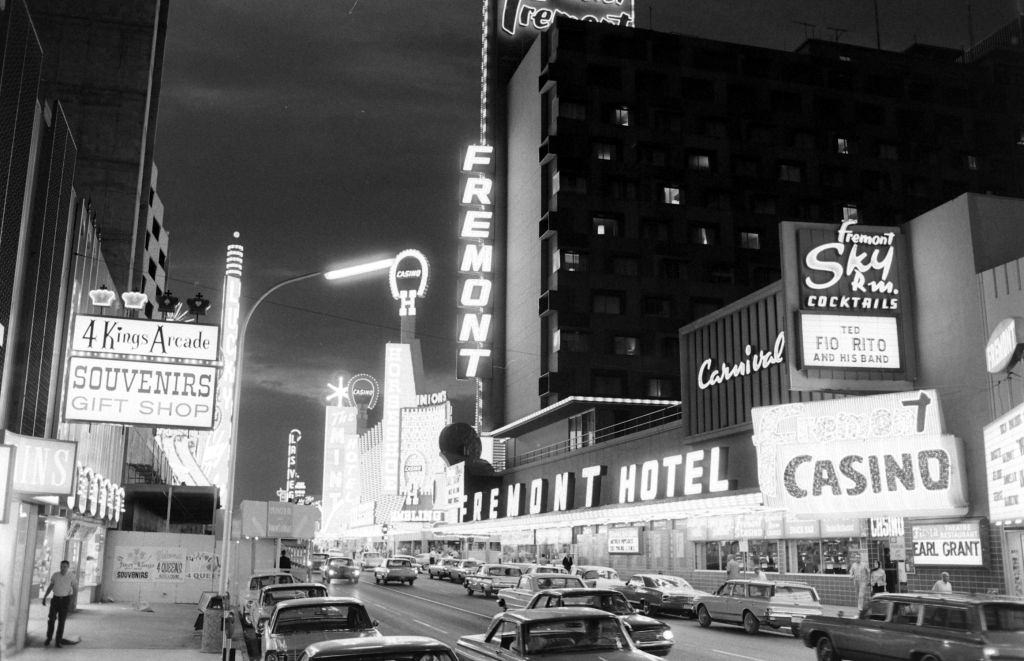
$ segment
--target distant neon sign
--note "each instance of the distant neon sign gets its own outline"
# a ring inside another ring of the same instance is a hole
[[[417,250],[407,249],[399,253],[392,262],[389,273],[389,283],[392,297],[400,303],[399,316],[416,316],[416,311],[415,299],[424,297],[427,287],[429,272],[429,265],[423,253]]]
[[[460,222],[459,274],[459,304],[457,379],[477,378],[489,372],[492,339],[494,224],[493,199],[492,195],[494,180],[488,174],[493,167],[494,147],[489,145],[472,145],[467,149],[461,171],[467,175],[461,195],[462,215]]]
[[[521,28],[526,31],[545,31],[550,28],[558,16],[563,16],[577,20],[625,26],[632,26],[634,18],[634,0],[505,0],[503,9],[500,19],[502,32],[508,35],[515,35],[517,30]]]

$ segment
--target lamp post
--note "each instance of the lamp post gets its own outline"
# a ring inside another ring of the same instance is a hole
[[[232,408],[233,423],[231,429],[229,448],[229,466],[227,479],[224,489],[225,510],[220,565],[221,575],[219,594],[227,595],[228,578],[230,571],[230,547],[233,512],[233,490],[235,477],[241,392],[246,332],[250,321],[262,302],[277,290],[289,285],[321,276],[330,281],[349,278],[368,273],[388,270],[394,261],[394,257],[328,271],[317,271],[289,278],[275,284],[261,294],[250,308],[239,325],[237,347],[237,363]],[[227,628],[223,628],[222,651],[226,654],[228,649]]]

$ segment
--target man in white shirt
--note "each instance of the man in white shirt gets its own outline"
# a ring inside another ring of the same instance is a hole
[[[939,580],[935,582],[932,588],[932,592],[943,593],[952,593],[953,591],[952,585],[949,580],[950,576],[948,572],[942,572]]]
[[[46,636],[44,645],[48,646],[53,638],[55,619],[57,624],[55,647],[62,647],[65,642],[63,637],[66,620],[72,596],[76,590],[75,577],[69,573],[69,562],[65,560],[60,563],[60,571],[53,574],[41,602],[45,607],[47,598],[52,591],[53,597],[50,606]]]

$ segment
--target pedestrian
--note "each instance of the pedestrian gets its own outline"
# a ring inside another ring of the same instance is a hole
[[[941,572],[940,579],[933,584],[932,591],[939,593],[953,593],[953,588],[951,583],[949,580],[950,576],[948,572]]]
[[[768,578],[762,567],[756,564],[754,567],[755,580],[763,581],[767,581]]]
[[[565,569],[567,573],[570,572],[573,565],[573,560],[570,554],[566,553],[562,560],[562,564]]]
[[[726,576],[727,580],[730,580],[739,578],[741,568],[740,564],[736,559],[734,554],[728,554],[726,566]]]
[[[278,568],[284,571],[289,571],[292,565],[291,561],[287,554],[287,550],[282,550],[281,553],[278,564]]]
[[[886,591],[886,572],[880,567],[880,563],[876,562],[870,575],[871,589],[872,595]]]
[[[860,553],[853,553],[851,557],[852,561],[849,572],[854,583],[857,595],[857,606],[859,614],[863,614],[866,609],[869,596],[870,576],[870,571],[866,563],[861,562],[861,557]]]
[[[65,624],[72,596],[77,588],[75,577],[69,573],[70,562],[64,559],[60,564],[60,571],[53,574],[42,599],[42,605],[46,605],[47,598],[52,591],[53,595],[50,606],[48,617],[47,631],[44,646],[49,646],[54,634],[54,625],[57,621],[55,647],[61,647],[68,642],[64,638]]]

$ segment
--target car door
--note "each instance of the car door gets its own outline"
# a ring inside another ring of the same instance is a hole
[[[868,661],[883,658],[888,642],[886,638],[891,602],[886,600],[874,599],[868,603],[865,613],[856,622],[856,626],[833,627],[830,634],[837,649],[852,661]]]
[[[727,582],[721,586],[710,596],[704,598],[701,602],[706,608],[712,619],[721,620],[723,612],[723,605],[726,600],[732,597],[734,586],[733,582]]]

